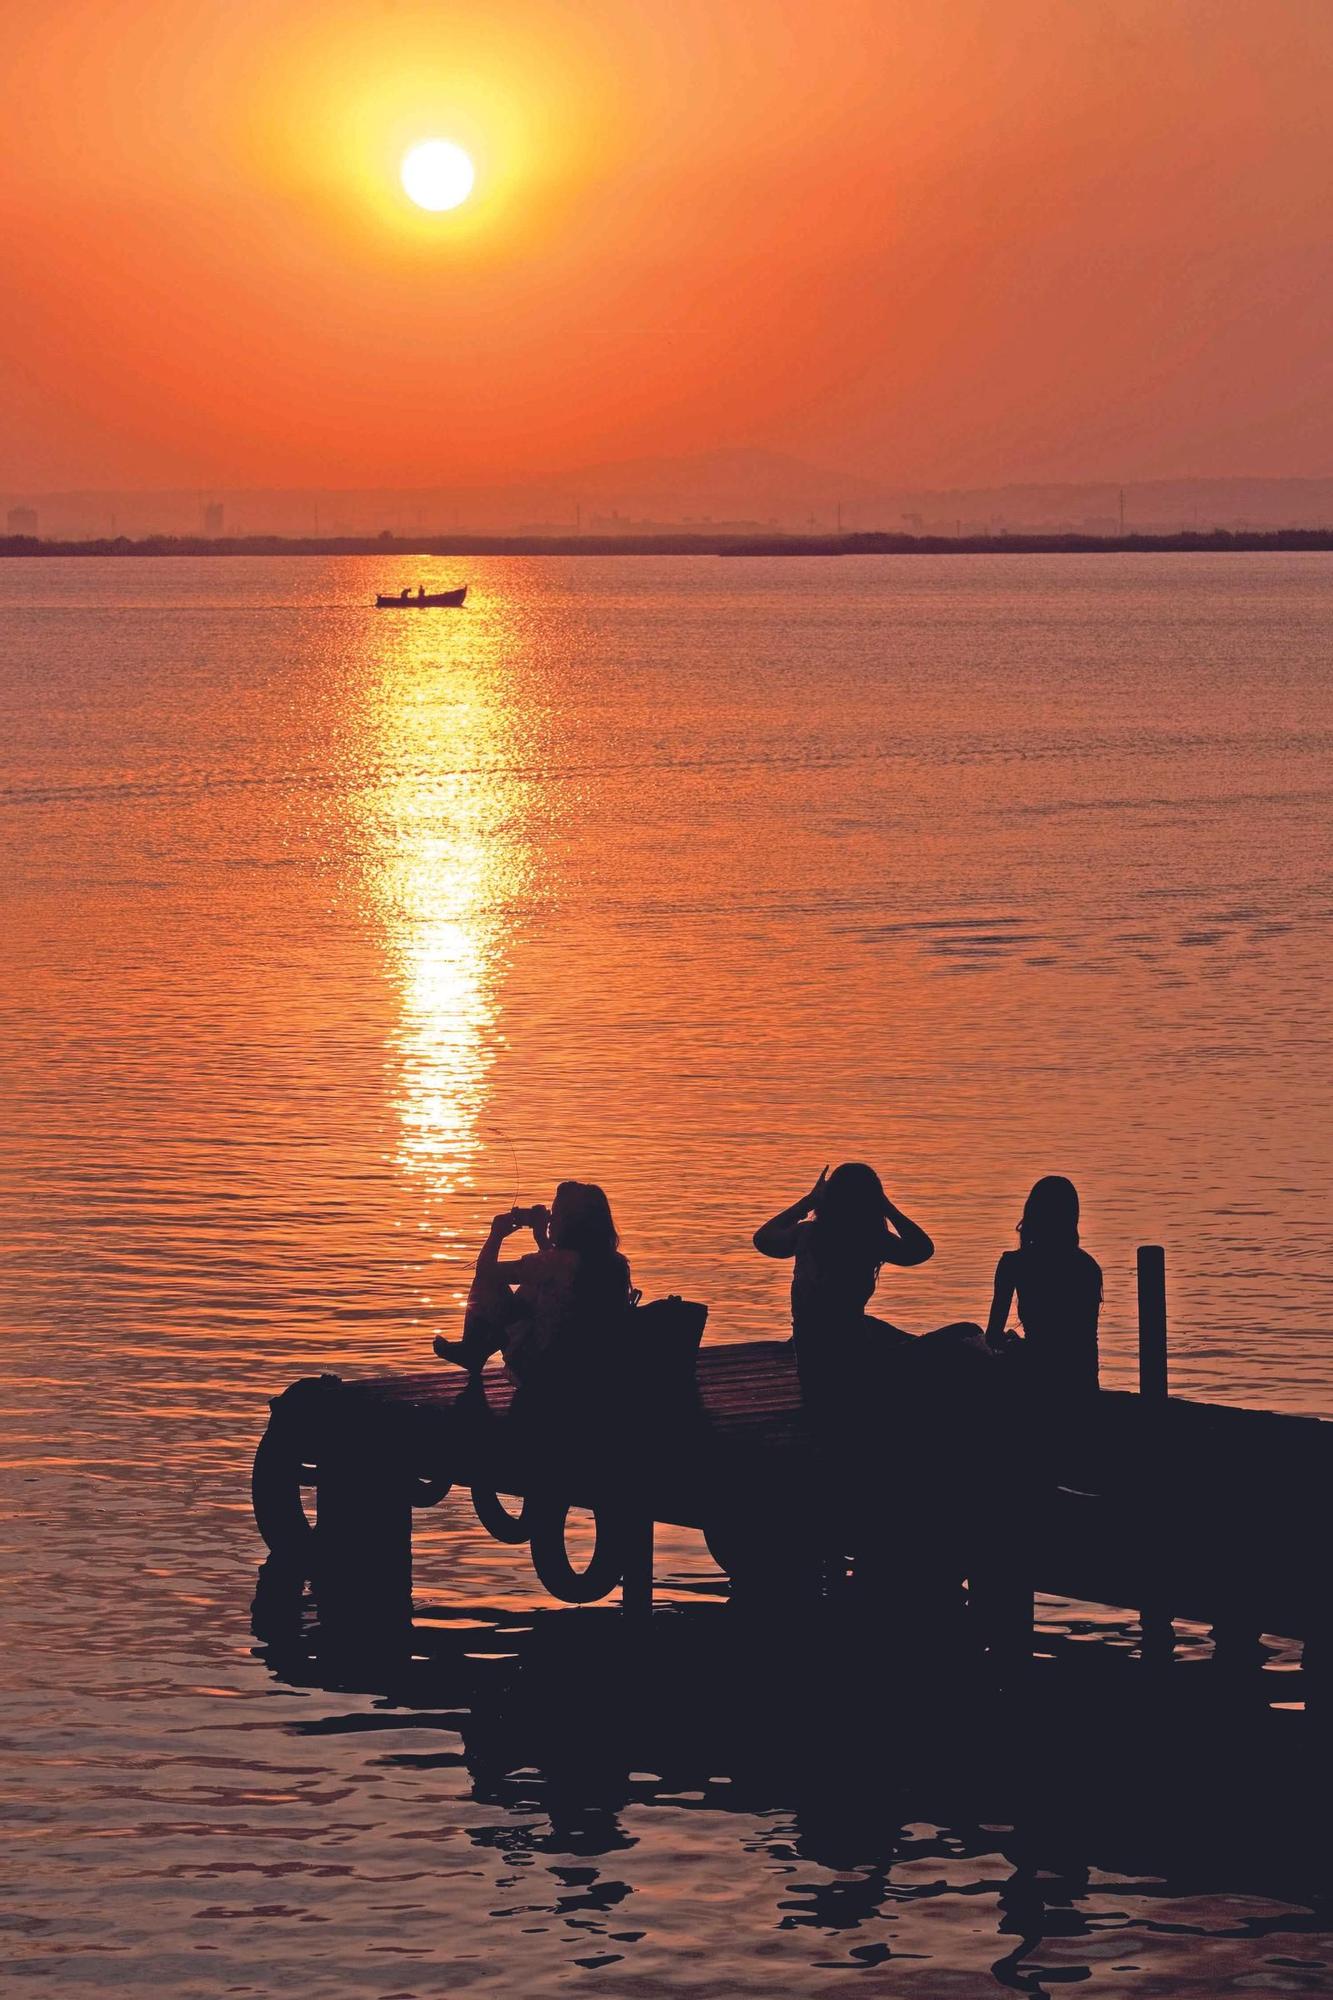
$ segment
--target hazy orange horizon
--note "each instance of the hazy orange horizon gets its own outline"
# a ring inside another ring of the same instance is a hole
[[[0,339],[0,486],[430,485],[543,479],[593,461],[752,442],[884,480],[921,485],[1327,473],[1333,466],[1333,273],[1326,218],[1333,11],[1321,0],[1197,0],[959,0],[935,10],[895,0],[714,0],[513,0],[505,9],[342,0],[51,0],[7,23],[8,64],[0,86],[5,313]],[[402,153],[432,135],[466,146],[478,170],[473,197],[445,215],[412,209],[397,180]]]

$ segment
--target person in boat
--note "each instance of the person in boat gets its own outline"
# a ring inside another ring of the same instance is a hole
[[[636,1296],[606,1194],[595,1184],[567,1181],[558,1185],[550,1207],[516,1208],[495,1217],[477,1260],[461,1340],[434,1339],[436,1354],[475,1373],[499,1350],[511,1377],[521,1386],[573,1384],[595,1372],[598,1358],[615,1339]],[[507,1238],[522,1228],[530,1228],[536,1249],[513,1260],[501,1260],[500,1251]]]
[[[935,1252],[930,1235],[891,1202],[876,1171],[865,1163],[847,1162],[830,1171],[826,1167],[809,1193],[760,1226],[753,1238],[755,1248],[766,1257],[794,1260],[791,1299],[793,1338],[804,1403],[817,1417],[850,1407],[882,1384],[895,1359],[915,1344],[908,1332],[868,1315],[867,1308],[885,1264],[908,1268],[925,1263]]]
[[[985,1341],[995,1352],[1021,1347],[1028,1379],[1039,1395],[1049,1399],[1084,1400],[1099,1388],[1098,1323],[1103,1294],[1102,1269],[1079,1243],[1080,1204],[1076,1188],[1066,1176],[1050,1175],[1038,1180],[1029,1193],[1018,1226],[1019,1246],[998,1258]],[[1007,1331],[1007,1321],[1016,1299],[1022,1339]]]
[[[406,602],[410,595],[410,587],[404,586],[400,593],[400,597],[401,601]]]
[[[417,590],[417,594],[418,600],[424,600],[426,593],[424,583],[419,583]]]

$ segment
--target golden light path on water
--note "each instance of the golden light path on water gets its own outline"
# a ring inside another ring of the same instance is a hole
[[[478,1098],[493,1059],[488,1042],[495,1019],[490,977],[494,936],[483,910],[488,851],[477,833],[478,808],[474,791],[455,776],[436,779],[405,778],[394,784],[387,804],[397,843],[384,859],[383,896],[388,933],[398,964],[403,1014],[398,1046],[403,1068],[396,1105],[403,1124],[399,1163],[435,1194],[451,1194],[462,1184],[477,1146]]]
[[[523,892],[532,869],[532,854],[510,822],[511,789],[493,772],[507,735],[507,706],[492,673],[513,642],[500,611],[478,604],[466,627],[447,612],[387,614],[373,713],[383,771],[370,802],[375,861],[369,889],[401,1000],[401,1020],[391,1048],[400,1068],[393,1100],[401,1126],[397,1165],[423,1192],[429,1227],[432,1211],[474,1186],[479,1155],[496,1143],[486,1124],[487,1083],[505,1041],[498,1020],[497,989],[504,944],[501,910]]]

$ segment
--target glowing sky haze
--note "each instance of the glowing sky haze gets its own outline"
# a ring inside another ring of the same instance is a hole
[[[49,0],[9,11],[0,98],[0,483],[10,489],[108,484],[425,484],[541,478],[592,461],[751,442],[904,484],[1323,473],[1333,466],[1333,266],[1328,219],[1333,8],[1321,0],[841,0],[835,14],[811,0],[513,0],[501,8],[406,0]],[[469,199],[438,213],[405,200],[399,172],[408,149],[437,136],[463,147],[477,171]]]

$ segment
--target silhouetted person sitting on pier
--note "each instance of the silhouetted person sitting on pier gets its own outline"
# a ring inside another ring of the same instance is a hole
[[[866,1310],[885,1263],[906,1267],[922,1264],[934,1254],[932,1238],[890,1202],[877,1173],[866,1164],[852,1162],[822,1172],[810,1193],[762,1225],[754,1234],[754,1245],[765,1257],[794,1259],[791,1299],[793,1333],[803,1400],[816,1417],[848,1406],[876,1381],[895,1353],[910,1348],[913,1337],[896,1327],[869,1316]]]
[[[590,1380],[609,1341],[623,1328],[625,1316],[635,1297],[605,1192],[594,1184],[566,1181],[559,1184],[550,1208],[515,1209],[496,1217],[479,1255],[460,1341],[437,1337],[433,1346],[439,1356],[476,1373],[499,1350],[512,1377],[523,1386]],[[500,1247],[508,1236],[527,1225],[533,1233],[536,1250],[511,1262],[500,1262]]]
[[[1023,1333],[1022,1347],[1030,1382],[1039,1395],[1060,1399],[1082,1399],[1098,1389],[1098,1324],[1103,1288],[1101,1268],[1079,1243],[1079,1197],[1073,1183],[1061,1175],[1040,1178],[1028,1196],[1018,1228],[1019,1248],[1000,1255],[985,1339],[994,1348],[1003,1348],[1015,1337],[1006,1335],[1006,1322],[1015,1297]]]

